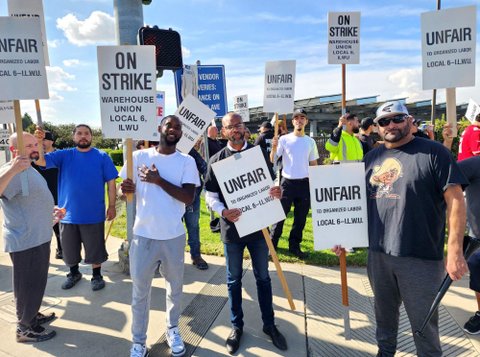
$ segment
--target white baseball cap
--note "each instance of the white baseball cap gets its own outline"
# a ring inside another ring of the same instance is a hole
[[[377,123],[379,119],[380,119],[394,115],[402,114],[407,115],[409,115],[408,111],[406,107],[402,102],[398,101],[391,101],[385,103],[378,108],[376,112],[376,117],[374,120],[375,123]]]

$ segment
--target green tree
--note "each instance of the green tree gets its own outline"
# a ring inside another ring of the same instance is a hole
[[[34,125],[33,121],[31,117],[28,113],[25,113],[22,118],[22,129],[26,131],[30,126]]]

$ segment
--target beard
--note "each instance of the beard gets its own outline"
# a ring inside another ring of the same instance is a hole
[[[35,161],[39,159],[39,152],[33,151],[35,152],[31,152],[29,156],[29,157],[31,161]]]
[[[386,142],[393,143],[397,142],[401,140],[410,134],[411,126],[409,125],[404,126],[406,127],[400,128],[390,129],[388,132],[384,131],[384,139]]]
[[[180,141],[181,137],[176,137],[176,138],[172,140],[168,138],[168,135],[161,133],[160,138],[160,143],[163,145],[171,147],[174,146]]]
[[[80,140],[82,141],[74,142],[74,143],[76,147],[83,149],[89,148],[91,146],[92,142],[87,140]]]
[[[245,133],[243,132],[244,133],[239,133],[233,134],[228,137],[227,136],[228,141],[234,145],[239,145],[244,143],[245,139]]]
[[[360,130],[359,129],[358,127],[354,128],[353,129],[352,131],[354,134],[358,134]]]

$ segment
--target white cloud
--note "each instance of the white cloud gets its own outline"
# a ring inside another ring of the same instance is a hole
[[[186,47],[182,46],[182,54],[183,58],[189,58],[191,55],[191,50]]]
[[[69,92],[76,91],[77,89],[68,84],[67,81],[75,79],[75,76],[66,72],[60,67],[47,67],[47,75],[48,79],[49,89],[53,91],[65,91]]]
[[[56,39],[54,40],[47,40],[47,44],[49,48],[58,48],[59,46],[62,42],[62,40]]]
[[[260,21],[278,22],[282,23],[303,24],[308,24],[312,25],[323,24],[327,23],[327,19],[325,16],[321,17],[309,16],[282,16],[276,15],[272,13],[266,12],[262,12],[254,15],[253,18]]]
[[[68,60],[63,60],[63,65],[66,67],[74,67],[79,65],[80,63],[81,62],[77,59],[66,59]]]
[[[73,14],[68,14],[61,18],[57,19],[57,28],[63,31],[65,36],[68,40],[71,43],[78,46],[84,46],[115,41],[115,33],[114,18],[108,14],[100,11],[94,11],[84,20],[80,20]]]

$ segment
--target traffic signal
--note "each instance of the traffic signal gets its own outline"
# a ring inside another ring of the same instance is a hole
[[[156,54],[156,67],[158,71],[169,70],[176,70],[182,68],[183,66],[181,43],[180,34],[172,29],[164,30],[166,29],[160,29],[156,26],[152,27],[141,27],[138,33],[139,45],[154,45]]]

